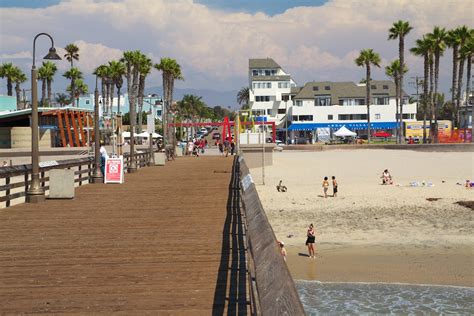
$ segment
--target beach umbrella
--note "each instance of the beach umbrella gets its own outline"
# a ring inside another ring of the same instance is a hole
[[[334,135],[340,137],[354,136],[358,135],[356,133],[351,131],[348,129],[343,125],[339,130],[334,133]]]

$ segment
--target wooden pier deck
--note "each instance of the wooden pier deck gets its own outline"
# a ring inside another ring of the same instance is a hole
[[[76,189],[76,197],[72,200],[49,200],[40,204],[23,204],[0,210],[0,314],[40,313],[93,314],[109,314],[116,311],[125,314],[172,314],[203,315],[228,313],[233,314],[248,314],[248,289],[240,212],[228,188],[232,180],[232,158],[214,157],[180,158],[162,167],[143,168],[132,174],[126,174],[124,185],[86,185]]]

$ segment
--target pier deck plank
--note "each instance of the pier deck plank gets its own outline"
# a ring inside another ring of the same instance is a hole
[[[223,253],[227,246],[223,247],[223,229],[229,219],[228,203],[229,185],[231,179],[232,159],[220,157],[201,157],[197,158],[181,158],[162,167],[143,168],[132,174],[126,174],[124,185],[88,185],[77,188],[75,200],[49,200],[40,204],[23,204],[0,210],[0,313],[104,313],[117,312],[138,314],[159,312],[167,314],[211,314],[218,304],[229,305],[228,293],[216,292],[217,282],[231,283],[231,277],[218,278],[218,274],[227,274],[227,263],[222,264]],[[248,307],[244,307],[239,313],[245,313]]]

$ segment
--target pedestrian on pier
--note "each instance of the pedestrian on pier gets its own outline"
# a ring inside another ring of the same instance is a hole
[[[105,168],[106,160],[108,157],[108,155],[103,141],[100,141],[100,146],[101,164],[100,168],[103,176],[105,176]]]

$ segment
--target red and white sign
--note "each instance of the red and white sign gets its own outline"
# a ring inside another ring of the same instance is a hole
[[[119,157],[117,158],[107,158],[105,164],[105,176],[104,183],[123,183],[123,157]]]

